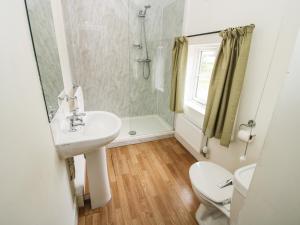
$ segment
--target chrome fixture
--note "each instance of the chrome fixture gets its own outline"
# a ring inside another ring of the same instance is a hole
[[[64,93],[65,94],[63,94],[60,96],[58,96],[58,100],[61,101],[65,100],[65,98],[67,102],[69,101],[73,101],[77,99],[77,96],[74,96],[72,97]],[[75,84],[74,83],[72,87],[73,89],[73,93],[75,93],[77,89],[79,86],[80,85]]]
[[[65,100],[67,97],[67,95],[63,94],[65,95],[59,96],[58,95],[58,100],[61,101]]]
[[[244,125],[244,127],[253,128],[257,125],[256,124],[255,120],[249,120],[247,124],[240,124],[239,128],[240,130],[242,126],[243,127]]]
[[[58,100],[61,101],[62,101],[66,100],[67,102],[72,101],[73,101],[77,100],[77,96],[74,96],[72,97],[66,94],[62,95],[64,96],[58,96]]]
[[[145,5],[144,8],[144,10],[139,10],[138,15],[138,17],[145,17],[148,9],[151,8],[151,5]]]
[[[77,96],[73,96],[73,97],[66,95],[66,98],[67,102],[72,101],[73,101],[77,100]]]
[[[70,125],[70,130],[68,131],[73,132],[77,131],[76,127],[79,126],[84,126],[85,124],[82,117],[87,115],[85,114],[87,113],[80,113],[78,112],[78,108],[77,108],[72,111],[72,115],[67,117],[68,121],[69,119]]]
[[[132,136],[136,135],[136,131],[132,130],[127,133]]]
[[[51,122],[55,116],[56,112],[57,111],[51,109],[51,111],[50,109],[48,115],[50,122]]]
[[[133,44],[133,47],[140,49],[142,49],[142,44]]]
[[[134,44],[134,47],[136,47],[139,49],[144,49],[143,53],[143,57],[139,59],[137,59],[137,62],[142,64],[143,76],[145,80],[148,80],[150,76],[151,72],[150,65],[151,59],[149,58],[148,45],[147,41],[146,26],[145,21],[147,10],[152,7],[149,5],[145,5],[144,8],[144,10],[139,10],[138,15],[139,18],[141,18],[141,22],[140,39],[140,43],[138,44]]]
[[[145,59],[137,59],[136,61],[140,63],[150,63],[151,61],[152,60],[147,58]]]
[[[250,137],[246,144],[245,148],[244,153],[240,158],[241,161],[244,161],[246,158],[247,153],[248,149],[248,146],[251,140],[253,140],[253,138],[257,135],[253,135],[252,132],[252,131],[256,125],[256,123],[254,119],[250,120],[249,120],[247,124],[241,124],[239,125],[239,129],[240,131],[242,127],[250,128]]]

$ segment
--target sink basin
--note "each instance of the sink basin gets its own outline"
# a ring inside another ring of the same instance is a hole
[[[79,127],[76,132],[70,132],[68,127],[66,128],[61,128],[61,121],[55,119],[51,122],[51,126],[53,134],[54,140],[58,153],[60,157],[65,159],[81,154],[85,154],[95,150],[95,148],[107,145],[111,142],[118,136],[121,126],[121,120],[117,116],[113,114],[108,112],[98,111],[91,111],[86,113],[84,120],[85,126]]]
[[[256,164],[253,164],[246,166],[239,169],[235,171],[233,181],[233,183],[236,189],[237,189],[245,198],[248,191],[252,178],[254,172],[256,167]]]
[[[79,126],[75,132],[71,132],[67,120],[61,115],[54,118],[51,123],[51,127],[55,144],[57,149],[57,151],[61,158],[66,159],[80,154],[84,154],[86,158],[86,163],[89,186],[91,205],[92,209],[103,207],[111,198],[110,184],[109,183],[106,158],[106,145],[113,141],[119,134],[121,127],[121,120],[115,115],[109,112],[97,111],[86,112],[86,116],[83,117],[84,126]]]

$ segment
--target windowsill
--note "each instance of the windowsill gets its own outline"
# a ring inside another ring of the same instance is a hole
[[[186,103],[185,102],[184,113],[187,119],[195,125],[200,129],[202,129],[203,122],[205,113],[205,107],[196,102],[191,100]]]
[[[205,114],[205,107],[202,105],[192,100],[191,100],[186,103],[186,107],[187,107],[203,115],[202,116],[206,115]]]

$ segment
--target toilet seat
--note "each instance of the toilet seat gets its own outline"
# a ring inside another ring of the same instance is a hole
[[[233,185],[230,185],[223,188],[219,188],[220,184],[222,184],[227,180],[232,178],[233,174],[228,171],[220,166],[216,164],[209,162],[198,162],[193,164],[190,168],[189,173],[192,184],[194,189],[207,200],[210,202],[222,211],[229,217],[229,210],[230,204],[223,205],[223,203],[232,197],[233,189]]]

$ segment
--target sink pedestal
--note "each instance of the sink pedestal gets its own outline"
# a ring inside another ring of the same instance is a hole
[[[106,156],[106,147],[100,147],[100,148],[93,151],[85,154],[86,158],[87,173],[88,177],[91,205],[92,209],[93,209],[105,206],[107,202],[111,199],[111,194],[109,181],[108,174]]]
[[[111,198],[111,194],[106,157],[106,145],[110,143],[118,137],[122,124],[121,119],[112,113],[100,111],[87,111],[84,119],[84,126],[81,126],[75,133],[65,129],[62,129],[62,125],[70,121],[63,116],[65,115],[60,115],[54,118],[51,122],[51,127],[56,148],[61,159],[65,159],[76,156],[76,155],[85,154],[86,158],[87,175],[88,175],[91,204],[93,209],[105,206]],[[77,115],[73,115],[72,118],[75,119]]]

